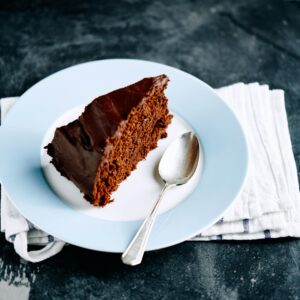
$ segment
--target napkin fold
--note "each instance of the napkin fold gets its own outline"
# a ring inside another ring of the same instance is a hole
[[[280,90],[270,90],[267,85],[237,83],[233,85],[216,90],[222,99],[229,105],[240,121],[245,133],[249,148],[249,173],[243,190],[230,208],[225,213],[221,220],[195,237],[190,241],[227,240],[245,240],[284,237],[300,237],[300,198],[297,171],[290,138],[284,101],[284,92]],[[1,193],[1,231],[5,233],[6,240],[14,244],[15,251],[27,261],[38,262],[46,259],[61,251],[66,242],[61,241],[37,228],[20,214],[10,201],[2,186]],[[17,97],[0,99],[1,119],[3,121],[10,108],[17,101]],[[29,245],[37,245],[42,247],[38,250],[28,250]]]

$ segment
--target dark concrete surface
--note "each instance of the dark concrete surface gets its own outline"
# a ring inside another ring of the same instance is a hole
[[[267,83],[273,88],[285,89],[286,95],[286,105],[294,152],[299,170],[300,162],[300,1],[270,1],[262,0],[244,1],[192,1],[137,1],[62,1],[19,1],[0,1],[0,97],[20,95],[36,82],[48,75],[63,68],[86,61],[107,58],[137,58],[161,62],[184,70],[195,75],[214,87],[224,86],[238,81]],[[300,241],[291,239],[247,242],[188,242],[166,249],[147,254],[142,265],[134,268],[126,267],[120,263],[119,255],[99,253],[69,246],[57,256],[39,264],[26,263],[15,254],[12,245],[6,242],[2,233],[0,239],[0,299],[200,299],[300,299]]]

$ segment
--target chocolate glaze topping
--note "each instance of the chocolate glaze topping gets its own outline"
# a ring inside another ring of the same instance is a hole
[[[162,91],[169,80],[165,74],[160,76],[147,78],[128,86],[114,91],[94,99],[91,103],[86,106],[84,111],[78,119],[64,126],[57,128],[52,142],[46,146],[48,154],[52,157],[52,162],[59,172],[73,182],[85,195],[86,199],[91,199],[95,176],[105,148],[108,143],[110,138],[121,133],[128,116],[133,108],[141,103],[146,97],[151,96],[157,91]]]

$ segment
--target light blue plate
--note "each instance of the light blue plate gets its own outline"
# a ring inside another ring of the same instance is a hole
[[[56,119],[71,108],[87,102],[97,96],[147,77],[164,73],[170,77],[170,83],[167,92],[170,102],[170,108],[190,123],[201,139],[205,158],[205,166],[200,184],[188,198],[173,209],[159,216],[156,222],[148,244],[147,250],[159,249],[179,243],[197,234],[217,221],[241,191],[246,177],[248,162],[248,156],[245,138],[239,122],[233,113],[211,88],[200,80],[180,70],[153,62],[125,59],[116,59],[90,62],[65,69],[50,76],[41,81],[24,93],[8,115],[0,131],[0,178],[12,202],[26,218],[43,230],[69,243],[86,248],[110,252],[123,252],[142,221],[109,221],[91,217],[72,208],[59,199],[49,187],[43,176],[40,165],[40,148],[44,134]]]

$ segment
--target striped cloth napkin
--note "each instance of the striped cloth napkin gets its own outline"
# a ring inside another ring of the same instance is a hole
[[[245,240],[284,237],[300,237],[300,202],[297,172],[291,144],[284,102],[284,94],[282,90],[270,90],[267,85],[237,83],[233,85],[216,90],[217,92],[232,109],[240,120],[249,144],[250,166],[248,178],[243,191],[232,207],[226,213],[221,220],[211,227],[195,237],[190,241],[230,240]],[[65,243],[36,228],[18,212],[9,200],[2,187],[1,200],[1,231],[5,233],[6,240],[14,244],[15,251],[24,259],[33,262],[39,262],[56,254],[64,247]],[[0,104],[2,121],[10,108],[16,102],[17,98],[2,98]],[[30,244],[41,245],[41,249],[33,251],[27,250]]]
[[[195,237],[191,240],[244,240],[285,237],[300,237],[300,198],[297,171],[290,138],[284,100],[284,92],[280,90],[270,90],[267,85],[237,83],[231,86],[218,89],[217,92],[232,109],[241,122],[248,142],[249,152],[249,174],[243,191],[232,207],[226,213],[221,220],[211,227]]]

